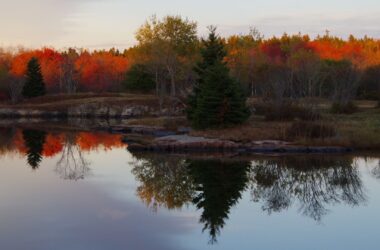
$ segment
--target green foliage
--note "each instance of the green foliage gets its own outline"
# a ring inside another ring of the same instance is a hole
[[[143,91],[145,92],[153,90],[155,88],[155,84],[154,77],[149,71],[148,67],[146,65],[142,64],[136,64],[131,67],[131,69],[126,73],[126,78],[123,84],[125,88],[125,89],[133,91]]]
[[[45,85],[41,71],[41,68],[37,58],[32,58],[28,63],[27,67],[26,80],[25,84],[22,91],[22,95],[26,98],[31,98],[45,95],[46,93]]]
[[[202,57],[202,61],[197,66],[195,70],[198,75],[198,80],[194,88],[193,94],[189,98],[188,118],[191,122],[193,127],[201,129],[217,127],[223,127],[242,123],[248,119],[249,115],[249,111],[246,105],[246,99],[240,86],[235,80],[230,77],[228,68],[223,60],[226,54],[222,40],[215,34],[215,28],[211,27],[208,40],[203,41],[203,47],[201,51]]]

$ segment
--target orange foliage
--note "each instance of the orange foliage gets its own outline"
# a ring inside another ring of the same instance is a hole
[[[113,55],[112,53],[106,52],[97,53],[91,54],[87,52],[83,52],[79,57],[75,63],[76,70],[80,73],[80,82],[82,83],[85,90],[97,91],[101,91],[118,88],[118,87],[123,79],[124,75],[128,68],[128,61],[125,57]]]
[[[353,43],[335,44],[331,41],[327,40],[323,40],[319,41],[314,41],[309,44],[320,57],[322,59],[341,60],[345,59],[350,60],[354,62],[360,59],[363,53],[362,52],[362,46],[358,43]]]
[[[48,158],[53,157],[61,152],[63,148],[65,137],[63,134],[48,134],[46,137],[43,152],[43,156],[48,157]]]
[[[79,76],[79,80],[81,85],[80,89],[90,91],[95,91],[99,92],[103,91],[116,90],[123,79],[129,65],[127,58],[123,56],[115,54],[110,51],[105,51],[90,53],[85,51],[78,56],[75,61],[75,67],[76,71]],[[48,90],[52,91],[57,90],[61,75],[61,68],[63,60],[63,54],[50,48],[44,48],[40,50],[34,50],[22,51],[13,57],[10,70],[10,73],[16,76],[24,76],[26,73],[28,63],[32,57],[36,57],[40,61],[41,69]]]
[[[97,134],[91,133],[83,132],[78,134],[77,139],[77,143],[82,150],[85,151],[90,151],[98,149],[100,147],[105,150],[110,150],[114,148],[120,148],[126,146],[122,143],[121,139],[121,135],[117,135],[104,133],[95,133]]]
[[[47,87],[49,89],[56,87],[59,83],[60,71],[60,64],[62,60],[62,57],[60,53],[52,49],[46,48],[39,50],[21,52],[13,58],[10,73],[16,76],[25,76],[27,69],[27,65],[31,58],[35,57],[38,59],[41,66],[41,70]]]

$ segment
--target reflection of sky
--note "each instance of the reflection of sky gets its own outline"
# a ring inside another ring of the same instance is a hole
[[[232,210],[216,246],[209,246],[207,232],[202,233],[202,226],[198,222],[200,213],[191,206],[180,211],[166,211],[162,208],[156,214],[144,206],[136,196],[136,188],[138,184],[131,172],[131,155],[124,149],[117,149],[106,152],[99,150],[83,155],[91,164],[91,175],[84,180],[74,181],[63,180],[54,172],[55,164],[59,156],[51,159],[44,159],[39,169],[33,172],[26,164],[25,159],[14,157],[4,157],[0,159],[0,249],[121,249],[233,249],[377,249],[377,241],[380,201],[380,181],[373,178],[362,161],[357,162],[362,166],[360,173],[369,199],[366,205],[353,208],[343,205],[329,207],[330,212],[323,220],[321,224],[299,214],[296,207],[269,216],[261,210],[261,204],[252,203],[249,191],[245,192],[241,201]],[[370,165],[378,163],[374,160]]]
[[[99,153],[100,157],[95,157],[95,153],[85,156],[91,159],[93,175],[82,181],[74,182],[62,180],[53,172],[56,159],[45,159],[37,171],[33,171],[25,165],[25,160],[3,160],[0,165],[1,176],[0,181],[0,249],[123,249],[182,249],[173,241],[173,236],[186,232],[191,228],[187,224],[192,223],[187,217],[174,216],[170,217],[164,214],[155,215],[134,198],[135,189],[127,183],[133,181],[128,164],[128,155],[125,150],[116,150],[108,154],[105,161],[104,153]],[[121,161],[109,161],[118,156]],[[121,194],[126,194],[125,199],[121,199]],[[119,196],[115,199],[114,195]]]
[[[0,36],[2,45],[17,45],[36,46],[49,45],[57,47],[74,46],[97,48],[117,46],[123,48],[134,44],[134,33],[147,17],[156,14],[160,17],[169,14],[179,14],[199,22],[200,32],[204,33],[207,26],[212,24],[220,26],[220,31],[225,34],[247,33],[249,26],[257,26],[267,37],[275,34],[303,32],[313,35],[323,33],[327,28],[334,34],[346,36],[350,33],[361,36],[365,34],[379,38],[380,34],[377,26],[380,22],[380,2],[376,0],[318,0],[241,0],[237,1],[221,0],[195,0],[191,1],[171,0],[152,1],[148,0],[135,1],[131,0],[33,0],[1,0],[0,5]]]

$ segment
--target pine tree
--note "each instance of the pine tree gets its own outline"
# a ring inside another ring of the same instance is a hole
[[[211,26],[208,40],[203,41],[203,48],[201,52],[203,60],[197,64],[195,70],[198,75],[198,80],[193,92],[188,101],[189,106],[188,111],[188,118],[191,122],[193,127],[201,129],[209,128],[222,127],[243,123],[249,116],[249,111],[246,105],[246,99],[239,84],[235,80],[230,77],[229,70],[224,60],[226,54],[222,40],[215,34],[216,29]]]
[[[26,80],[25,84],[22,91],[22,95],[26,98],[31,98],[45,95],[46,94],[45,85],[41,71],[41,68],[37,58],[33,57],[28,63],[27,67]]]

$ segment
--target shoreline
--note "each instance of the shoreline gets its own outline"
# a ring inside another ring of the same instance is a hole
[[[138,125],[128,125],[128,119],[92,119],[86,118],[74,119],[70,119],[66,117],[64,119],[36,118],[25,117],[22,119],[0,119],[0,127],[16,127],[22,129],[33,129],[37,126],[37,130],[50,130],[100,132],[115,134],[119,134],[123,136],[122,141],[131,152],[167,153],[172,154],[223,153],[243,155],[264,154],[344,154],[367,151],[380,152],[379,150],[369,148],[365,150],[357,149],[353,147],[331,146],[299,144],[292,142],[276,140],[254,140],[250,142],[240,142],[224,139],[190,135],[191,128],[179,128],[176,130],[169,130],[161,127]]]

